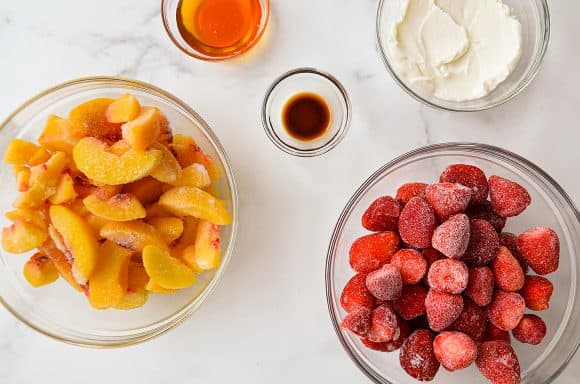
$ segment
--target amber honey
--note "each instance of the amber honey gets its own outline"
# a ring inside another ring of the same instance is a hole
[[[260,30],[262,15],[262,8],[259,0],[181,0],[177,9],[177,22],[180,34],[188,45],[200,53],[216,59],[229,57],[245,51],[253,45]]]
[[[317,94],[311,93],[300,93],[290,98],[283,107],[282,114],[282,119],[284,127],[289,134],[296,139],[303,141],[310,141],[315,140],[325,135],[330,123],[331,115],[327,102],[322,97]]]

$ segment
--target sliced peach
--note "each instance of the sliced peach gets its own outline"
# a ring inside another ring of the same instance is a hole
[[[26,262],[23,268],[23,274],[27,281],[34,287],[38,287],[49,284],[57,280],[59,276],[58,271],[51,259],[41,253],[36,253]]]
[[[207,220],[219,225],[226,225],[231,223],[231,218],[225,206],[225,202],[214,197],[208,193],[198,188],[192,187],[175,187],[163,194],[159,200],[159,204],[177,215],[187,215]]]
[[[195,283],[196,278],[194,272],[179,260],[175,258],[171,257],[168,250],[149,245],[144,248],[142,256],[145,269],[150,278],[162,287],[168,289],[180,289],[189,287]]]
[[[68,118],[73,128],[77,132],[81,132],[83,136],[91,136],[99,139],[103,139],[115,141],[121,138],[121,133],[120,124],[112,123],[107,121],[106,114],[107,109],[115,100],[108,98],[96,98],[79,105],[71,110]]]
[[[146,221],[150,224],[156,229],[167,244],[170,244],[176,240],[182,235],[184,227],[183,220],[175,217],[153,217],[155,218],[150,218]]]
[[[96,236],[100,238],[100,232],[103,226],[109,222],[109,220],[101,217],[90,214],[86,215],[88,216],[84,216],[85,219],[89,225],[93,230]]]
[[[173,213],[167,209],[156,203],[151,205],[146,208],[147,217],[149,218],[158,217],[166,217],[173,216]]]
[[[119,302],[114,305],[114,308],[120,310],[130,310],[135,309],[141,307],[147,303],[148,297],[148,292],[144,289],[133,292],[126,292]]]
[[[30,159],[33,157],[39,148],[39,147],[33,143],[20,139],[12,139],[4,155],[4,162],[8,164],[20,165],[29,164]]]
[[[54,115],[48,116],[48,118],[43,131],[38,140],[41,145],[51,151],[61,151],[71,155],[74,146],[84,135],[83,131],[75,127],[68,119],[64,119]]]
[[[86,283],[89,279],[98,259],[98,245],[97,238],[89,225],[81,216],[64,206],[56,205],[52,205],[49,210],[50,219],[57,232],[61,235],[65,246],[72,256],[73,261],[72,272],[77,282],[82,285]]]
[[[163,192],[163,184],[159,181],[151,177],[146,177],[144,178],[129,184],[125,185],[123,190],[125,193],[129,193],[135,196],[144,205],[152,203],[158,200]]]
[[[113,221],[129,221],[143,218],[147,215],[145,210],[137,198],[130,194],[122,193],[113,196],[107,200],[101,200],[95,195],[88,196],[83,200],[84,204],[88,211],[97,216]]]
[[[77,166],[86,176],[100,184],[115,185],[126,184],[142,178],[149,174],[157,167],[161,160],[162,156],[161,152],[157,150],[151,150],[144,152],[137,152],[131,149],[119,157],[107,151],[105,143],[95,138],[84,138],[74,147],[73,154],[74,160]]]
[[[208,155],[200,148],[192,137],[178,134],[173,136],[173,143],[172,147],[176,155],[178,160],[183,168],[187,167],[194,163],[200,163],[206,168],[212,180],[217,180],[220,176],[220,172],[218,167]]]
[[[105,309],[115,305],[123,298],[127,289],[128,279],[128,270],[131,252],[110,241],[106,241],[99,247],[99,259],[89,280],[89,293],[88,298],[91,305],[97,309]]]
[[[51,155],[45,148],[41,147],[37,149],[37,150],[28,161],[28,165],[33,167],[34,166],[40,165],[45,163],[50,159]]]
[[[42,229],[47,230],[48,226],[46,211],[43,209],[31,209],[21,208],[6,213],[5,216],[12,221],[23,221],[34,225]]]
[[[3,229],[2,234],[2,246],[7,252],[14,253],[24,253],[32,250],[38,247],[44,243],[48,237],[48,233],[46,229],[37,226],[28,222],[17,220],[10,226]]]
[[[205,167],[199,163],[195,163],[183,169],[181,176],[174,181],[169,183],[175,186],[187,186],[200,188],[204,188],[209,187],[211,183],[211,179]]]
[[[118,156],[121,156],[127,152],[131,149],[130,145],[124,140],[119,140],[111,145],[111,146],[107,148],[107,151],[114,154]]]
[[[79,198],[69,202],[65,205],[74,212],[83,217],[87,217],[90,213],[86,208],[84,205],[83,200]]]
[[[147,301],[148,297],[148,293],[145,288],[149,282],[149,278],[142,264],[132,262],[129,264],[128,275],[128,284],[126,292],[122,299],[114,306],[117,309],[128,310],[137,308],[143,306]]]
[[[165,118],[164,118],[160,125],[160,133],[157,138],[157,142],[169,147],[171,146],[173,139],[173,134],[171,129],[169,125],[169,121]]]
[[[31,173],[29,168],[25,167],[21,167],[23,168],[16,174],[17,189],[19,192],[23,192],[27,191],[30,187],[30,177]]]
[[[106,116],[107,120],[111,123],[124,123],[134,119],[138,117],[140,112],[141,108],[140,104],[136,97],[130,94],[124,94],[108,106],[106,112]]]
[[[155,107],[144,107],[137,118],[122,125],[122,137],[131,147],[137,151],[145,151],[149,146],[155,142],[161,131],[161,125],[165,117],[159,109]]]
[[[130,221],[126,222],[110,222],[101,228],[100,235],[101,237],[114,242],[123,247],[139,252],[143,251],[143,248],[148,245],[154,245],[161,248],[168,248],[164,240],[156,230],[154,227],[141,221]]]
[[[14,205],[18,208],[35,208],[41,205],[51,196],[56,192],[57,187],[60,176],[67,166],[67,156],[62,152],[56,152],[45,164],[39,165],[31,168],[31,172],[29,182],[30,188],[19,196]]]
[[[73,276],[72,269],[72,263],[70,259],[63,253],[57,248],[53,241],[47,240],[40,248],[41,252],[47,256],[51,260],[61,276],[77,291],[82,291],[82,288]]]
[[[159,150],[163,154],[162,159],[159,165],[152,171],[151,176],[159,181],[166,183],[172,183],[176,181],[182,174],[182,169],[179,163],[175,157],[172,153],[167,147],[163,145],[155,142],[152,146],[154,149]]]
[[[78,196],[74,188],[74,182],[72,178],[69,173],[64,173],[61,177],[57,185],[56,191],[49,199],[50,203],[58,205],[59,204],[63,204],[73,200]]]
[[[123,186],[121,185],[101,185],[97,187],[94,193],[96,197],[102,200],[106,200],[122,192]]]
[[[147,284],[145,288],[148,292],[152,293],[161,294],[172,294],[176,292],[176,290],[174,289],[168,289],[163,287],[156,282],[154,280],[150,279]]]
[[[220,263],[220,227],[208,221],[200,220],[198,225],[196,238],[194,248],[194,254],[195,258],[191,265],[197,266],[203,270],[210,270],[218,267]]]

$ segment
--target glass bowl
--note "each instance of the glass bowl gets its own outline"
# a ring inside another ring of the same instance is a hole
[[[117,97],[128,92],[138,97],[142,104],[158,106],[167,116],[175,133],[191,135],[197,142],[218,164],[222,175],[215,185],[221,198],[226,200],[233,219],[233,224],[222,228],[222,261],[219,268],[199,275],[198,282],[192,287],[172,295],[149,295],[149,301],[141,308],[128,311],[111,310],[99,311],[92,309],[85,297],[74,290],[62,279],[50,285],[39,288],[32,288],[23,277],[22,267],[30,255],[16,255],[0,250],[0,301],[13,315],[32,328],[55,339],[72,344],[94,347],[109,347],[124,346],[145,341],[163,333],[182,322],[205,302],[223,276],[233,251],[238,219],[237,189],[229,160],[219,140],[204,120],[185,103],[168,93],[151,85],[135,81],[104,77],[96,77],[74,80],[57,86],[41,93],[23,104],[0,125],[0,152],[4,153],[9,142],[16,137],[35,141],[41,132],[47,117],[51,114],[66,116],[73,106],[95,97]],[[15,181],[10,167],[2,163],[0,167],[0,176],[3,186],[0,202],[0,226],[4,227],[10,224],[4,216],[17,195]]]
[[[388,40],[395,23],[400,17],[402,6],[405,0],[380,0],[377,13],[376,24],[376,30],[380,55],[388,71],[399,86],[415,99],[429,106],[443,110],[462,112],[480,111],[498,106],[510,100],[519,94],[534,78],[538,72],[546,52],[548,46],[550,34],[550,17],[548,5],[546,0],[504,0],[504,3],[512,8],[515,15],[522,25],[522,54],[519,62],[511,74],[496,89],[486,96],[475,100],[459,102],[449,101],[437,98],[429,92],[411,84],[404,77],[399,75],[391,60],[388,45]]]
[[[533,226],[544,225],[551,227],[558,233],[561,244],[560,266],[558,271],[548,276],[555,286],[549,310],[538,313],[548,325],[548,332],[543,342],[537,346],[523,345],[511,338],[520,360],[523,384],[539,384],[551,382],[565,367],[577,349],[580,341],[580,297],[578,283],[580,268],[577,257],[580,252],[580,214],[567,194],[551,177],[534,164],[515,154],[499,148],[480,144],[462,143],[449,143],[429,146],[412,151],[393,160],[382,167],[366,180],[349,201],[340,216],[331,238],[326,264],[326,291],[330,316],[337,335],[345,350],[358,367],[376,383],[412,384],[417,382],[400,368],[398,351],[391,353],[378,352],[368,349],[351,333],[340,329],[339,324],[346,314],[340,306],[340,297],[342,289],[354,273],[349,266],[348,252],[353,241],[365,233],[360,221],[363,213],[373,200],[385,194],[394,194],[397,187],[403,183],[415,181],[436,182],[440,173],[447,165],[455,163],[467,163],[481,167],[487,175],[496,174],[516,181],[528,190],[532,198],[532,203],[524,213],[508,221],[505,231],[519,233]],[[441,367],[433,383],[437,384],[446,383],[487,383],[474,366],[450,374]]]
[[[161,0],[161,11],[164,27],[169,37],[176,47],[186,54],[197,59],[208,61],[221,61],[234,58],[248,51],[258,43],[262,37],[269,21],[270,13],[270,0],[259,0],[260,5],[262,10],[260,24],[258,29],[252,40],[239,49],[234,50],[228,54],[219,57],[208,55],[190,46],[183,38],[179,30],[177,19],[177,10],[182,0]]]

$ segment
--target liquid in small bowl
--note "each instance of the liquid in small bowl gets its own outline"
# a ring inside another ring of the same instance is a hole
[[[306,141],[310,141],[318,139],[326,134],[331,121],[331,114],[330,109],[326,100],[318,94],[309,92],[303,92],[292,96],[285,104],[282,111],[282,118],[284,127],[288,133],[297,140]]]

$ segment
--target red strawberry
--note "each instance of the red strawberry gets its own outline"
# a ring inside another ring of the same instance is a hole
[[[438,332],[443,330],[450,326],[460,315],[463,309],[463,300],[462,296],[439,292],[432,289],[428,293],[425,302],[426,313],[430,328],[434,331]]]
[[[461,261],[453,259],[442,259],[433,263],[428,273],[428,282],[430,287],[435,290],[440,292],[454,294],[461,294],[467,287],[469,274],[467,266]]]
[[[367,288],[366,283],[366,274],[359,273],[354,276],[348,281],[343,290],[341,296],[341,305],[345,311],[350,312],[361,307],[370,309],[372,310],[375,305],[375,300],[374,298]]]
[[[343,320],[340,325],[341,328],[349,330],[354,333],[360,336],[364,336],[369,332],[372,310],[361,307],[349,312]]]
[[[402,249],[393,255],[390,264],[399,269],[402,279],[404,285],[413,285],[418,283],[425,275],[427,271],[427,263],[420,252],[413,249]]]
[[[501,246],[497,254],[496,258],[492,261],[491,266],[495,279],[495,283],[498,288],[510,292],[515,292],[520,290],[524,284],[524,273],[518,261],[511,253],[507,247]]]
[[[517,259],[524,273],[527,273],[529,269],[527,262],[523,258],[519,252],[517,246],[517,236],[511,233],[507,232],[503,232],[499,234],[500,241],[500,245],[507,247],[515,258]]]
[[[430,248],[432,235],[436,225],[436,221],[434,211],[424,198],[414,197],[407,203],[400,214],[399,223],[399,232],[402,240],[406,243],[413,247],[422,248]]]
[[[523,317],[525,309],[525,301],[519,294],[500,290],[496,290],[492,302],[487,308],[488,314],[488,318],[493,325],[502,330],[507,331],[514,329]]]
[[[475,304],[471,299],[464,297],[464,304],[462,312],[449,329],[467,334],[474,340],[480,342],[483,338],[487,321],[487,316],[484,310]]]
[[[422,250],[422,253],[424,258],[427,262],[427,266],[429,267],[436,261],[445,258],[445,256],[440,252],[433,248],[427,248]]]
[[[434,337],[432,332],[426,329],[418,329],[411,334],[403,344],[400,351],[400,364],[407,374],[420,381],[429,381],[433,380],[438,370],[440,365],[435,356],[433,349],[433,343]]]
[[[467,287],[464,292],[466,296],[470,298],[479,306],[487,306],[492,300],[494,288],[494,275],[490,268],[486,267],[480,267],[478,268],[473,268],[469,270],[469,278]]]
[[[450,183],[440,183],[429,185],[426,189],[426,199],[433,208],[435,212],[441,221],[445,221],[451,216],[459,213],[463,213],[469,204],[472,194],[472,190],[469,188],[460,184]]]
[[[524,259],[532,269],[535,272],[540,275],[545,275],[554,272],[558,269],[559,261],[560,244],[558,236],[552,229],[545,227],[535,227],[523,233],[518,236],[518,250]]]
[[[453,371],[466,368],[472,364],[475,360],[477,355],[477,347],[472,338],[465,334],[460,332],[442,332],[435,337],[433,345],[434,353],[438,361],[449,371]]]
[[[492,206],[495,212],[504,217],[511,217],[516,216],[523,212],[531,203],[531,198],[527,190],[517,183],[497,176],[491,176],[489,179],[490,197]]]
[[[480,344],[476,363],[481,373],[493,384],[520,384],[520,365],[516,354],[511,345],[503,341],[489,341]]]
[[[435,229],[432,239],[432,246],[449,258],[461,258],[467,249],[470,237],[470,222],[467,216],[463,214],[458,214],[451,217]]]
[[[553,285],[549,280],[541,276],[526,276],[523,288],[520,292],[525,301],[527,309],[528,308],[535,311],[542,311],[549,308],[549,302],[553,292]]]
[[[384,196],[375,200],[366,210],[362,217],[362,223],[363,227],[370,231],[376,232],[393,231],[397,229],[397,227],[400,211],[399,203],[393,198],[389,196]]]
[[[420,316],[426,313],[425,306],[425,301],[427,294],[427,288],[419,284],[417,285],[410,285],[404,286],[400,298],[393,301],[393,306],[396,312],[402,317],[407,320],[410,320]]]
[[[472,205],[484,204],[487,199],[489,188],[486,176],[482,170],[474,166],[463,164],[455,164],[447,167],[440,176],[440,182],[458,183],[463,185],[472,189],[473,193],[471,200]]]
[[[349,253],[350,263],[353,270],[363,273],[369,273],[379,268],[384,264],[389,262],[392,256],[399,248],[400,239],[396,232],[384,232],[364,236],[357,239],[352,245]]]
[[[462,260],[467,263],[476,266],[482,266],[486,265],[494,259],[497,253],[499,246],[499,236],[495,230],[486,220],[474,219],[470,221],[470,237],[469,244]]]
[[[484,204],[478,205],[471,205],[466,209],[465,214],[471,219],[480,219],[488,221],[494,228],[498,233],[502,231],[506,224],[507,220],[506,218],[501,216],[494,211],[490,202],[486,201]]]
[[[377,270],[368,274],[366,278],[366,284],[369,291],[379,300],[388,301],[396,299],[400,297],[403,285],[403,281],[398,268],[390,264],[385,264],[384,266]]]
[[[536,345],[540,344],[546,335],[547,329],[545,322],[538,316],[531,314],[526,314],[522,319],[516,328],[515,327],[512,331],[513,336],[520,342],[529,344]]]
[[[396,199],[404,205],[409,202],[412,198],[417,197],[425,197],[425,190],[428,184],[423,183],[415,182],[413,183],[407,183],[399,187],[396,193]]]
[[[483,341],[504,341],[511,344],[510,332],[502,330],[496,327],[491,323],[487,321],[487,326],[485,330],[485,333],[483,337]]]
[[[399,328],[399,336],[390,341],[382,343],[376,343],[371,341],[367,338],[362,338],[361,341],[364,345],[371,349],[384,352],[392,352],[400,348],[409,335],[409,326],[407,321],[403,319],[398,317],[397,321]]]
[[[399,336],[399,331],[396,314],[389,305],[382,305],[376,308],[375,308],[372,314],[370,322],[370,328],[366,336],[370,341],[378,343],[388,342]]]

